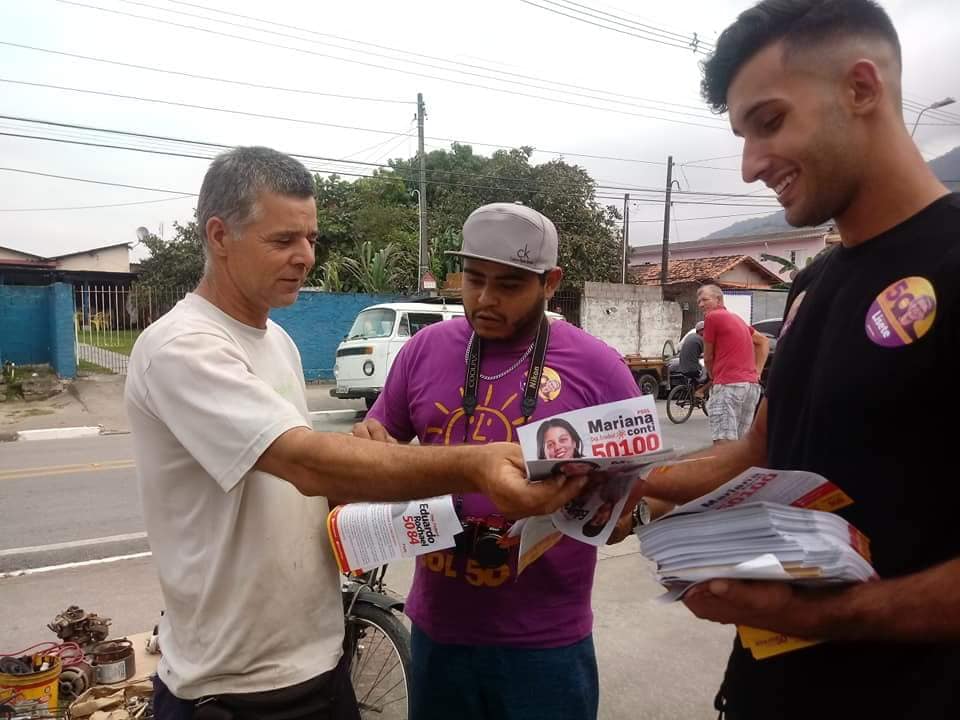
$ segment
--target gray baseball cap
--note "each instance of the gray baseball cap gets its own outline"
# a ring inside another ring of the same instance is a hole
[[[557,267],[558,234],[552,221],[537,211],[518,203],[493,203],[482,206],[471,213],[463,227],[463,245],[461,251],[447,251],[446,254],[498,263],[540,274]]]

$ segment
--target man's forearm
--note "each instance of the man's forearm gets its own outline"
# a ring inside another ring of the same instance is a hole
[[[960,642],[960,559],[955,559],[921,572],[900,578],[859,584],[825,597],[799,595],[800,603],[809,603],[810,617],[817,618],[811,630],[811,636],[827,639],[866,641],[874,640],[904,642]]]
[[[322,495],[336,498],[339,502],[403,500],[418,497],[428,497],[454,492],[467,492],[477,490],[470,478],[477,476],[477,453],[465,447],[423,447],[373,442],[341,434],[314,432],[301,428],[287,433],[274,444],[283,443],[275,452],[266,452],[257,467],[290,481],[305,495]]]
[[[688,502],[715,489],[750,467],[765,465],[767,460],[766,445],[766,401],[761,406],[753,426],[742,439],[708,448],[685,457],[675,464],[660,467],[650,474],[642,488],[643,495],[678,504]]]
[[[746,440],[742,439],[708,448],[685,457],[675,464],[658,468],[649,475],[643,489],[643,495],[676,504],[686,503],[715,489],[750,467],[763,464],[763,458],[753,453]]]

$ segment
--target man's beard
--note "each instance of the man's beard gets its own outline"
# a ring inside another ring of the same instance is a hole
[[[545,293],[541,290],[537,299],[525,313],[516,322],[511,324],[507,335],[501,337],[484,339],[499,342],[506,342],[521,339],[533,339],[544,313],[546,298]],[[469,315],[467,317],[472,329],[477,332]]]
[[[544,315],[545,301],[545,294],[541,292],[537,301],[528,313],[524,315],[515,327],[515,331],[511,339],[525,339],[528,337],[532,338],[539,326],[540,322]]]

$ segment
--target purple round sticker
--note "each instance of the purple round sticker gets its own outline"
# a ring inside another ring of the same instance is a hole
[[[878,346],[891,348],[908,345],[924,336],[932,327],[936,313],[936,296],[932,285],[925,277],[911,276],[897,281],[880,293],[870,307],[865,318],[865,327],[868,338]]]

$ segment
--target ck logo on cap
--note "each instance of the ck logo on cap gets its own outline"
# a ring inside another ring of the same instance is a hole
[[[517,250],[516,255],[517,259],[525,263],[531,263],[530,253],[527,244],[522,248]]]

